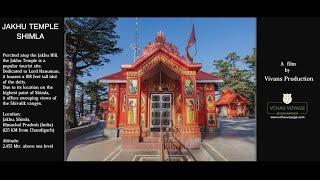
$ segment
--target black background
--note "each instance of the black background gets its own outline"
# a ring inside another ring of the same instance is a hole
[[[3,23],[42,23],[46,22],[51,23],[59,23],[59,30],[24,30],[0,30],[0,52],[2,57],[2,52],[11,53],[49,53],[54,52],[58,53],[59,59],[49,60],[43,65],[43,69],[58,69],[60,72],[57,79],[48,81],[47,79],[26,79],[27,85],[40,85],[42,84],[54,86],[54,91],[51,91],[51,96],[58,96],[56,101],[44,101],[42,106],[33,107],[29,106],[3,106],[1,100],[1,110],[4,112],[22,112],[21,117],[28,117],[32,123],[37,122],[45,122],[54,123],[55,133],[33,133],[23,134],[11,133],[9,134],[0,132],[1,146],[2,146],[2,138],[15,138],[21,141],[18,143],[22,145],[25,144],[54,144],[54,149],[1,149],[0,154],[0,160],[11,161],[64,161],[64,60],[64,22],[63,18],[1,18],[0,23],[2,28]],[[17,40],[16,35],[18,32],[23,33],[33,33],[35,32],[44,34],[45,38],[44,40]],[[1,128],[2,126],[2,112],[1,114]],[[1,80],[2,78],[2,70],[1,72]]]
[[[319,96],[320,91],[319,86],[319,72],[320,28],[320,18],[258,18],[257,29],[257,129],[258,161],[320,161],[320,149],[319,142],[320,133],[319,129],[320,125]],[[269,119],[269,115],[266,113],[267,109],[267,102],[282,102],[282,93],[292,93],[293,102],[308,102],[308,113],[305,119],[290,120],[280,119]],[[266,82],[263,77],[268,75],[271,76],[282,76],[286,75],[291,76],[314,76],[314,82]],[[292,73],[286,74],[280,64],[281,61],[286,62],[288,59],[298,64],[292,68]]]

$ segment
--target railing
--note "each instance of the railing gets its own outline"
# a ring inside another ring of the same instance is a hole
[[[167,161],[196,161],[196,159],[192,154],[189,149],[184,146],[178,139],[178,138],[174,136],[170,137],[169,138],[168,134],[164,134],[162,138],[162,144],[161,151],[166,151],[168,156],[166,160],[165,158],[162,160]],[[174,129],[177,131],[173,133],[181,134],[179,133],[181,132],[177,129]],[[161,153],[164,155],[164,152]]]

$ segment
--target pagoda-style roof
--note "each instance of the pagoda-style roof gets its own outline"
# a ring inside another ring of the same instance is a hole
[[[237,100],[241,103],[246,104],[244,105],[249,105],[249,103],[247,99],[239,94],[232,91],[233,90],[228,89],[226,90],[222,90],[221,92],[222,96],[216,101],[216,105],[218,106],[225,105],[229,105]]]
[[[100,78],[100,82],[105,83],[126,83],[127,71],[135,71],[146,65],[149,61],[158,56],[160,56],[169,59],[171,63],[175,64],[174,67],[180,67],[185,70],[189,70],[196,71],[196,77],[197,83],[222,83],[223,79],[208,73],[201,71],[200,70],[203,64],[199,63],[193,63],[185,59],[184,57],[180,56],[179,52],[177,47],[171,43],[167,42],[162,32],[158,32],[156,36],[154,41],[152,41],[145,46],[141,55],[137,58],[133,64],[125,64],[121,66],[121,71],[114,73],[104,77]]]

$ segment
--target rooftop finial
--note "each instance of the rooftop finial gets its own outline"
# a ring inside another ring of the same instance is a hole
[[[155,40],[158,44],[159,43],[163,44],[165,41],[165,37],[163,32],[161,31],[157,33]]]

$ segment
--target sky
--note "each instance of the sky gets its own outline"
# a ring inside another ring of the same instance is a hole
[[[213,65],[213,60],[225,58],[228,53],[235,52],[242,57],[246,55],[252,54],[253,50],[256,46],[256,18],[138,18],[138,43],[141,49],[151,41],[153,41],[158,31],[162,31],[166,37],[166,41],[176,45],[181,55],[184,55],[184,50],[194,23],[195,28],[197,52],[193,62],[202,63],[202,70],[210,73],[215,71],[215,67]],[[109,55],[110,62],[106,63],[102,66],[94,67],[90,70],[91,76],[79,77],[80,81],[85,82],[92,80],[96,80],[102,77],[121,70],[120,67],[123,64],[129,64],[133,63],[134,52],[130,45],[134,44],[135,40],[136,26],[136,18],[118,18],[117,25],[115,31],[120,37],[118,40],[118,46],[124,50],[119,54],[115,55]],[[193,47],[190,51],[192,55],[196,51]]]

